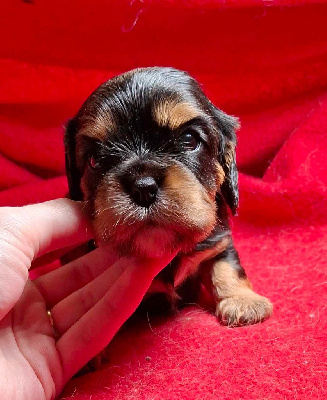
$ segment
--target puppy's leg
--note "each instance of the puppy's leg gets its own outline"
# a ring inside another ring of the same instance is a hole
[[[216,315],[224,324],[231,326],[239,326],[252,324],[265,320],[272,312],[272,305],[268,299],[259,295],[252,290],[252,286],[246,275],[244,270],[240,264],[240,261],[232,241],[225,251],[212,260],[213,264],[212,268],[211,277],[213,285],[214,294],[217,300]]]

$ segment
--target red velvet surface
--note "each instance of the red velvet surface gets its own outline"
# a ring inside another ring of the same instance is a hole
[[[114,74],[137,66],[169,65],[188,70],[202,83],[207,94],[220,108],[241,117],[242,127],[239,133],[240,203],[239,216],[233,219],[235,242],[242,260],[255,289],[274,301],[274,315],[260,325],[234,329],[223,327],[212,316],[192,305],[176,316],[167,318],[135,319],[124,328],[110,345],[110,363],[97,372],[74,379],[68,384],[62,399],[274,399],[326,399],[326,338],[327,162],[327,1],[287,0],[231,0],[144,0],[128,1],[124,0],[16,1],[2,4],[0,17],[0,205],[21,205],[64,196],[68,188],[64,174],[63,125],[95,87]]]

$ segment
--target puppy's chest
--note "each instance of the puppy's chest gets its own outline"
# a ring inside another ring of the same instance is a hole
[[[199,267],[200,266],[193,266],[193,274],[185,270],[181,264],[181,257],[178,256],[169,264],[156,276],[146,294],[142,303],[141,308],[147,311],[156,313],[159,312],[171,311],[177,309],[180,304],[185,301],[185,295],[190,295],[196,291],[194,290],[185,290],[185,286],[189,287],[190,277],[196,277]],[[178,276],[182,278],[181,284],[177,284],[175,278]],[[192,281],[196,282],[193,278]]]
[[[180,254],[174,258],[171,263],[164,268],[157,276],[152,283],[145,297],[145,300],[150,309],[156,309],[160,308],[160,303],[165,303],[170,308],[177,308],[178,304],[198,301],[197,300],[201,285],[208,286],[207,283],[210,282],[210,272],[216,256],[226,249],[227,243],[227,239],[220,241],[213,246],[205,250],[197,251],[187,254]]]

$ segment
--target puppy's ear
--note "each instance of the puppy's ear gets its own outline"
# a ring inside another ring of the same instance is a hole
[[[80,173],[77,167],[76,160],[76,141],[77,125],[75,119],[72,119],[67,122],[64,141],[65,147],[65,154],[66,172],[68,181],[69,193],[69,198],[73,200],[83,200],[83,196],[80,187],[80,182],[81,178]]]
[[[224,171],[225,175],[225,179],[221,186],[221,192],[224,199],[234,215],[236,214],[239,202],[238,179],[238,173],[236,163],[236,156],[235,151],[237,139],[236,138],[236,131],[239,127],[239,122],[237,118],[226,114],[216,107],[213,106],[213,112],[217,127],[220,134],[219,141],[219,147],[218,160]]]

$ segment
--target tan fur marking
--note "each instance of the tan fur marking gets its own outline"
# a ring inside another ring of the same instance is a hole
[[[78,132],[76,136],[76,150],[77,164],[79,168],[82,168],[82,161],[85,155],[85,151],[82,138],[87,137],[100,141],[104,142],[108,137],[108,131],[114,131],[115,127],[114,121],[108,113],[104,116],[100,117],[94,119],[90,118],[83,119],[81,122],[81,127]]]
[[[248,279],[240,279],[237,275],[237,271],[228,262],[222,261],[215,262],[212,272],[212,280],[218,301],[216,314],[224,324],[231,326],[247,325],[259,322],[267,318],[272,312],[272,305],[268,299],[255,293],[252,289],[252,285]]]
[[[215,202],[192,173],[188,169],[175,165],[174,165],[168,169],[164,185],[164,189],[169,197],[173,200],[172,204],[178,205],[178,210],[175,211],[184,216],[185,220],[189,220],[195,230],[196,229],[203,232],[202,233],[203,238],[209,234],[213,227],[216,221],[216,206]]]
[[[216,289],[219,298],[230,297],[236,294],[238,294],[240,289],[247,288],[251,288],[251,284],[248,279],[240,279],[237,275],[237,271],[227,262],[223,261],[219,261],[215,263],[213,270],[212,277],[213,283]]]
[[[189,121],[194,118],[201,116],[201,112],[191,105],[185,102],[178,103],[169,101],[163,101],[155,107],[153,111],[153,116],[159,126],[169,127],[171,129],[175,129]]]
[[[108,130],[110,131],[114,131],[116,126],[112,117],[109,113],[105,113],[107,114],[103,116],[99,116],[95,119],[91,118],[83,119],[81,129],[79,130],[78,135],[82,135],[102,141],[103,141],[107,138],[107,134]]]
[[[218,162],[216,165],[217,172],[216,173],[216,183],[218,187],[223,183],[225,179],[225,175],[224,171],[222,167]]]
[[[119,197],[123,192],[121,185],[116,179],[110,179],[109,181],[103,180],[98,186],[94,204],[95,211],[94,215],[93,224],[95,235],[96,243],[106,243],[109,238],[113,241],[116,237],[123,241],[124,238],[123,233],[125,228],[119,223],[121,216],[121,206]],[[109,202],[110,198],[115,198],[116,202]],[[113,233],[116,233],[115,237],[113,237]]]

